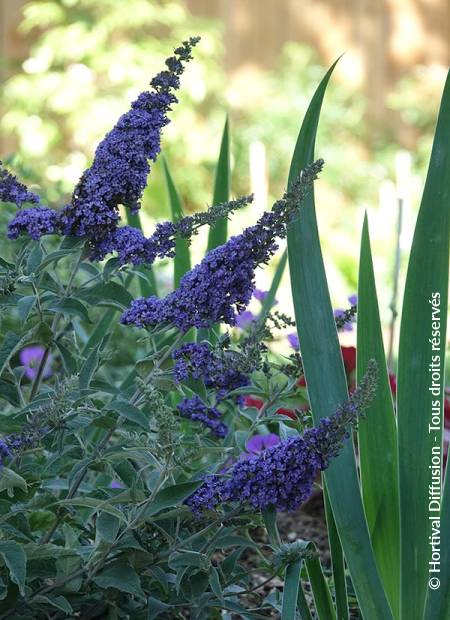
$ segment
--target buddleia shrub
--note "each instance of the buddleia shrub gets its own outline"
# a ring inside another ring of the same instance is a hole
[[[271,305],[239,329],[252,295],[263,301],[265,294],[255,289],[255,271],[266,265],[287,233],[287,226],[301,216],[303,203],[323,167],[322,159],[308,164],[274,205],[237,235],[209,251],[200,263],[185,272],[174,291],[159,296],[153,272],[160,259],[176,260],[180,240],[187,248],[201,226],[213,227],[253,200],[249,195],[215,204],[206,211],[159,223],[148,237],[140,229],[138,214],[143,192],[161,148],[161,134],[169,119],[183,71],[199,39],[184,42],[97,147],[91,167],[83,173],[68,204],[55,208],[3,166],[0,171],[0,200],[17,209],[4,232],[0,270],[1,338],[0,355],[2,414],[0,418],[0,618],[176,618],[267,617],[280,603],[276,588],[266,596],[244,561],[249,552],[256,557],[265,585],[299,559],[316,563],[315,550],[305,540],[282,546],[274,526],[273,511],[294,511],[310,497],[319,475],[337,455],[375,396],[378,368],[372,360],[350,398],[312,427],[299,352],[284,358],[270,349],[274,330],[292,329],[292,321]],[[338,329],[355,319],[356,305],[336,317]],[[255,539],[253,529],[265,524],[269,537]],[[124,211],[131,215],[135,227],[120,221]]]

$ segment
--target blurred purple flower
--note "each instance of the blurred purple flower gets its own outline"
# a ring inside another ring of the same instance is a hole
[[[297,334],[293,332],[287,335],[287,339],[290,345],[293,349],[298,350],[300,349],[299,340]]]
[[[269,291],[264,291],[260,289],[256,288],[255,288],[253,292],[253,297],[262,303],[264,302],[268,295]],[[272,305],[276,305],[279,303],[278,302],[275,298]]]
[[[28,379],[33,380],[36,378],[39,365],[41,363],[45,350],[41,345],[34,345],[25,348],[20,351],[19,356],[20,363],[25,368],[24,374]],[[49,355],[43,371],[42,378],[48,378],[52,373],[52,357],[50,353]]]
[[[349,320],[345,321],[339,329],[340,331],[344,331],[349,332],[353,331],[353,326],[354,318],[353,320]],[[346,314],[344,309],[335,309],[334,311],[334,315],[335,319],[344,319]]]
[[[358,301],[358,297],[357,294],[353,294],[348,297],[348,299],[349,303],[353,306],[357,306]]]
[[[264,435],[260,434],[255,435],[249,439],[246,443],[246,448],[247,452],[254,453],[258,453],[268,448],[276,445],[280,443],[280,439],[275,433],[269,433]]]
[[[109,488],[112,489],[123,489],[124,487],[124,485],[118,480],[112,480],[110,483]]]
[[[236,316],[236,324],[239,328],[243,329],[256,319],[255,315],[250,311],[248,310],[244,310]]]

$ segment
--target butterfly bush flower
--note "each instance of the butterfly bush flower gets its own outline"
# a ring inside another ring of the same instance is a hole
[[[139,210],[142,195],[150,169],[149,161],[155,161],[160,151],[162,130],[169,122],[167,115],[172,105],[178,101],[173,92],[179,88],[180,83],[179,76],[184,72],[184,63],[190,60],[192,49],[200,39],[196,37],[184,42],[166,62],[167,70],[160,72],[150,83],[152,90],[141,93],[131,106],[130,110],[121,116],[116,125],[98,145],[92,166],[84,172],[73,193],[72,200],[62,212],[62,224],[64,233],[93,239],[115,229],[119,220],[118,207],[121,203],[134,213]]]
[[[280,511],[294,511],[310,496],[317,474],[328,467],[330,460],[338,455],[345,440],[349,435],[349,428],[356,424],[373,399],[378,377],[376,362],[371,359],[366,373],[358,387],[347,402],[340,406],[332,416],[322,419],[316,427],[306,430],[302,436],[292,437],[247,458],[239,461],[223,474],[208,475],[201,486],[188,498],[187,503],[196,515],[200,515],[206,509],[215,509],[221,504],[230,502],[239,505],[248,504],[255,509],[263,510],[272,505]]]
[[[266,449],[279,444],[280,440],[279,436],[273,433],[269,433],[267,434],[258,434],[251,437],[246,443],[245,447],[247,452],[252,453],[259,453]]]
[[[38,240],[44,235],[57,233],[59,230],[59,216],[57,212],[47,207],[34,207],[20,210],[9,224],[7,235],[9,239],[16,239],[21,234],[25,233],[34,240]]]
[[[173,352],[174,366],[173,371],[176,382],[179,383],[187,380],[191,378],[198,380],[202,380],[207,388],[212,388],[217,390],[216,395],[217,400],[223,399],[227,393],[238,388],[249,384],[249,378],[237,369],[236,369],[231,358],[229,359],[226,352],[217,353],[211,350],[209,344],[205,343],[186,343]]]
[[[36,378],[39,366],[45,353],[45,348],[39,345],[26,347],[19,352],[19,359],[21,364],[24,368],[24,374],[28,379],[33,380]],[[42,378],[47,378],[51,376],[52,372],[51,365],[52,367],[52,357],[50,353],[44,367]]]
[[[172,223],[160,224],[152,238],[147,240],[141,232],[130,227],[117,230],[119,219],[119,205],[124,205],[135,213],[140,207],[140,202],[150,169],[149,161],[155,161],[160,151],[162,129],[169,121],[167,114],[177,99],[173,93],[180,85],[179,77],[184,72],[184,64],[191,59],[191,51],[200,38],[196,37],[184,42],[166,62],[167,69],[159,73],[151,82],[152,90],[141,93],[131,105],[131,109],[120,117],[116,125],[97,146],[92,166],[84,172],[73,193],[71,202],[60,213],[48,207],[29,209],[19,212],[9,225],[8,236],[13,239],[24,233],[37,240],[43,235],[56,233],[87,238],[92,250],[92,259],[101,259],[110,252],[118,252],[120,264],[128,262],[136,264],[144,262],[152,263],[156,256],[171,256],[173,251],[173,230],[168,230]],[[0,199],[14,201],[19,207],[24,202],[39,203],[39,198],[30,192],[11,175],[5,171],[0,171]]]
[[[195,422],[200,422],[203,426],[211,431],[215,435],[220,438],[224,438],[228,432],[228,427],[221,421],[222,413],[215,407],[209,407],[201,400],[199,396],[196,395],[192,397],[183,399],[177,406],[179,412],[182,417],[187,418]]]
[[[12,174],[3,168],[3,164],[0,160],[0,202],[11,202],[20,208],[25,203],[30,203],[39,204],[40,200],[38,195],[28,190],[28,188],[23,184]]]
[[[202,261],[181,279],[179,288],[163,298],[152,297],[136,299],[130,308],[123,313],[121,320],[123,324],[141,327],[155,327],[162,324],[173,325],[185,333],[190,327],[207,328],[220,321],[235,326],[237,315],[247,307],[253,293],[255,269],[260,265],[266,264],[278,248],[276,238],[285,238],[287,225],[298,211],[298,207],[323,166],[323,160],[319,160],[303,171],[281,200],[277,201],[270,212],[265,212],[255,225],[245,229],[242,234],[230,238],[225,244],[210,251]]]

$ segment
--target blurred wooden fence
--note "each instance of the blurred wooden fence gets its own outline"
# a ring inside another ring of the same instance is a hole
[[[450,0],[184,0],[193,14],[218,18],[224,25],[224,41],[227,69],[232,72],[249,63],[265,68],[273,66],[285,42],[291,40],[310,44],[328,65],[341,53],[348,52],[342,64],[349,80],[359,80],[369,99],[372,116],[379,119],[386,115],[385,101],[386,95],[396,82],[416,64],[438,64],[448,66],[450,59]],[[0,0],[0,56],[21,60],[26,54],[27,42],[16,33],[24,0]]]

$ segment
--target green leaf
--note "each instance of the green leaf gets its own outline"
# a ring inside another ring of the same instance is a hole
[[[52,606],[62,611],[67,614],[73,614],[73,609],[67,599],[61,595],[55,596],[50,597],[39,594],[33,597],[33,604],[42,604],[46,606],[48,612],[48,605]]]
[[[285,580],[284,584],[281,620],[295,620],[296,618],[297,601],[300,584],[300,578],[302,563],[302,559],[286,566]]]
[[[116,315],[116,311],[112,310],[107,310],[100,320],[95,328],[92,332],[83,348],[82,353],[83,357],[90,351],[98,346],[103,340],[106,335],[109,331],[113,320]]]
[[[122,285],[113,281],[97,285],[86,290],[83,294],[82,298],[89,302],[91,305],[108,306],[122,310],[130,306],[133,300],[133,297],[127,289]]]
[[[386,363],[372,260],[367,215],[364,221],[361,244],[358,293],[357,352],[357,377],[363,377],[370,359],[375,359],[378,366],[379,379],[377,391],[373,401],[358,429],[361,483],[365,512],[377,563],[394,616],[398,618],[399,604],[400,551],[397,440],[397,431],[390,385]]]
[[[2,398],[14,406],[19,406],[21,401],[18,390],[15,384],[9,381],[4,380],[0,378],[0,398]]]
[[[79,383],[80,389],[87,389],[89,386],[92,378],[97,368],[99,360],[99,344],[96,348],[91,351],[86,359],[83,364],[80,371],[79,378]]]
[[[194,481],[177,484],[173,486],[167,487],[158,492],[151,504],[146,510],[144,516],[147,517],[154,515],[164,509],[169,507],[178,506],[202,484],[202,481]]]
[[[153,620],[161,615],[163,613],[167,613],[171,606],[153,597],[148,597],[148,609],[147,620]]]
[[[21,594],[24,595],[24,589],[26,577],[26,571],[27,559],[24,551],[21,545],[13,541],[0,541],[0,555],[3,559],[9,571],[11,579],[19,588]]]
[[[52,263],[56,263],[63,258],[67,256],[72,254],[77,251],[77,248],[70,248],[72,249],[58,250],[54,251],[46,255],[41,261],[36,270],[36,274],[41,273],[46,267]]]
[[[62,314],[65,315],[77,317],[90,323],[91,322],[86,308],[81,302],[74,298],[69,297],[54,301],[49,305],[49,309]]]
[[[221,143],[219,157],[217,165],[216,172],[213,196],[213,205],[215,205],[228,201],[230,196],[230,149],[229,120],[227,116],[225,123]],[[227,239],[227,218],[221,218],[215,225],[210,228],[208,239],[207,251],[225,243]]]
[[[93,511],[98,513],[105,512],[112,516],[116,517],[119,521],[124,522],[125,520],[124,515],[117,509],[108,503],[99,499],[93,498],[72,498],[70,499],[59,500],[57,504],[66,505],[70,505],[93,509]]]
[[[272,545],[276,546],[280,544],[281,540],[276,521],[277,515],[276,509],[271,505],[261,512],[262,514],[267,533],[270,541]]]
[[[130,403],[125,401],[117,400],[107,405],[107,408],[116,412],[145,429],[147,432],[149,429],[149,423],[148,419],[142,411],[138,408]]]
[[[22,477],[14,471],[4,466],[0,467],[0,492],[5,490],[9,491],[15,488],[19,488],[21,490],[25,492],[27,491],[27,484],[24,478]]]
[[[142,590],[139,577],[132,566],[125,562],[117,561],[100,572],[93,580],[96,584],[102,588],[113,588],[123,592],[143,598],[145,598],[144,592]]]
[[[325,579],[320,562],[319,557],[317,556],[306,559],[305,563],[307,570],[315,605],[318,620],[336,620],[336,615],[328,585]],[[382,616],[377,616],[381,620]]]
[[[269,314],[271,310],[275,300],[276,294],[280,284],[287,262],[287,251],[285,251],[282,256],[278,264],[269,290],[262,304],[262,305],[259,317],[261,319]]]
[[[191,269],[190,253],[188,240],[176,238],[176,255],[174,259],[174,288],[178,288],[181,277]],[[167,162],[163,157],[163,164],[171,213],[172,219],[174,223],[182,219],[184,215],[181,199],[175,185]]]
[[[429,577],[438,577],[440,584],[438,588],[435,588],[436,583],[434,583],[434,589],[429,587],[427,596],[424,620],[447,620],[450,616],[450,469],[447,465],[442,501],[440,526],[441,532],[440,549],[441,553],[440,562],[440,573],[430,573]]]
[[[313,620],[311,614],[305,595],[302,585],[300,584],[297,601],[297,608],[300,615],[300,620]]]
[[[17,309],[19,317],[22,323],[26,321],[35,303],[36,299],[36,295],[29,295],[31,296],[26,296],[19,299],[17,303]]]
[[[334,583],[336,607],[336,614],[337,620],[348,620],[349,616],[348,610],[347,589],[346,585],[345,564],[342,548],[333,516],[325,483],[324,485],[324,500],[326,519],[330,549],[333,579]]]
[[[69,376],[77,374],[78,370],[78,366],[76,360],[72,354],[60,341],[56,341],[55,343],[60,353],[66,373]]]
[[[314,420],[317,425],[321,418],[329,416],[348,398],[346,380],[326,278],[317,227],[314,198],[314,191],[310,191],[302,207],[300,217],[290,225],[288,232],[288,256],[297,329],[302,346],[302,356]],[[391,620],[392,616],[376,565],[362,503],[352,441],[347,441],[340,455],[332,462],[325,475],[334,518],[363,617],[367,620]],[[302,125],[295,149],[289,175],[289,185],[298,176],[302,168],[314,161],[314,146],[321,106],[326,87],[335,65],[333,65],[322,80],[311,102]]]
[[[96,531],[100,539],[105,541],[109,543],[113,543],[116,539],[120,526],[120,521],[117,517],[106,512],[101,512],[96,521]]]
[[[30,274],[36,271],[42,259],[43,255],[42,249],[38,243],[33,246],[33,248],[28,256],[26,268],[26,273]]]
[[[18,335],[10,331],[6,333],[6,334],[0,346],[0,374],[2,373],[9,360],[17,351],[21,346],[24,340],[21,336]]]
[[[397,404],[398,433],[401,552],[401,618],[422,618],[426,597],[431,546],[428,538],[431,533],[431,523],[429,509],[429,486],[432,482],[430,467],[433,453],[441,451],[442,433],[442,406],[446,334],[449,259],[450,173],[450,77],[448,76],[444,89],[425,186],[416,224],[408,267],[404,293],[399,345]],[[433,395],[430,366],[433,362],[440,379],[438,387]],[[429,430],[433,411],[437,411],[440,418],[439,430]],[[440,407],[435,407],[434,401],[440,401]]]

